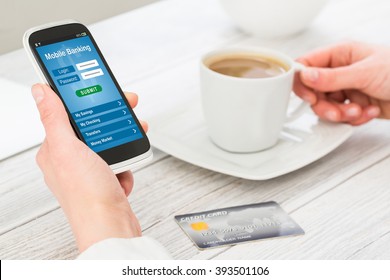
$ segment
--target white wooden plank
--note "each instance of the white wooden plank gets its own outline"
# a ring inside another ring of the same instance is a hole
[[[214,259],[229,259],[234,257],[240,259],[346,259],[362,248],[375,241],[379,247],[381,243],[388,248],[385,238],[379,238],[389,233],[390,219],[390,192],[389,187],[390,175],[387,171],[390,164],[390,157],[384,160],[358,175],[336,187],[314,200],[302,203],[302,207],[295,211],[288,211],[292,208],[287,201],[281,204],[303,228],[307,233],[303,236],[269,240],[233,247],[219,255]],[[377,258],[385,258],[389,253],[382,250],[375,252]],[[359,255],[362,257],[363,252]]]
[[[365,127],[358,128],[354,136],[344,144],[327,156],[313,164],[303,169],[275,179],[261,182],[254,182],[242,180],[236,181],[215,192],[212,196],[204,195],[201,203],[194,201],[188,205],[177,214],[182,214],[224,207],[273,200],[282,203],[288,203],[290,208],[286,210],[293,210],[321,196],[339,184],[377,162],[378,158],[384,158],[390,154],[390,147],[386,144],[390,138],[389,123],[379,121],[377,126],[373,124]],[[173,228],[174,224],[172,217],[168,217],[145,232],[164,243],[177,258],[196,258],[201,259],[210,258],[215,254],[215,250],[210,250],[198,252],[181,230]],[[371,148],[384,140],[383,145],[376,152]]]
[[[0,162],[0,225],[0,233],[6,232],[16,227],[40,216],[49,211],[58,207],[58,203],[45,185],[43,178],[35,161],[35,155],[38,148],[34,148],[23,153],[4,161]]]
[[[350,259],[375,260],[382,260],[386,259],[386,260],[390,259],[390,231],[389,231],[378,238],[362,248],[361,248],[354,253],[348,257]],[[389,229],[388,222],[387,224],[387,225]]]
[[[78,254],[74,238],[68,225],[65,216],[61,210],[58,209],[38,219],[33,220],[26,225],[24,225],[0,237],[7,236],[6,240],[0,244],[0,259],[64,259],[75,258]],[[20,234],[18,234],[19,230],[23,228],[26,229]],[[57,246],[53,244],[63,243],[63,246]],[[30,242],[33,240],[40,240],[43,242]],[[46,253],[48,248],[50,248],[50,254]]]
[[[178,209],[184,207],[189,201],[201,199],[205,192],[211,192],[237,179],[236,178],[219,174],[203,169],[194,166],[173,158],[169,158],[159,161],[147,168],[142,169],[135,173],[135,180],[136,184],[131,197],[131,204],[134,211],[140,220],[142,228],[146,228],[150,227],[157,221],[171,215]],[[25,258],[39,258],[46,256],[45,258],[63,258],[62,252],[67,252],[69,248],[63,248],[63,246],[69,247],[72,235],[66,221],[62,218],[62,213],[61,209],[56,209],[46,215],[5,233],[0,236],[0,257],[16,259]],[[27,238],[30,245],[22,252],[20,252],[20,245]],[[76,253],[73,243],[72,252],[74,257]],[[45,247],[42,244],[51,244]],[[194,188],[192,192],[188,190]],[[63,239],[69,243],[64,243]],[[57,241],[58,245],[54,245]]]
[[[360,127],[352,138],[331,154],[302,170],[271,180],[261,182],[242,180],[237,180],[231,177],[214,173],[191,165],[172,158],[168,158],[138,172],[135,177],[136,186],[130,200],[133,208],[140,220],[146,234],[155,238],[163,243],[176,258],[210,258],[224,249],[199,252],[191,243],[175,223],[173,219],[174,215],[228,206],[271,200],[275,200],[281,203],[289,212],[315,199],[349,178],[390,154],[390,148],[388,144],[390,131],[388,123],[380,121],[364,127]],[[44,255],[48,258],[64,258],[61,252],[65,252],[72,246],[73,255],[66,255],[73,258],[77,253],[71,243],[72,237],[65,220],[58,222],[62,211],[56,210],[38,219],[0,236],[0,252],[7,258],[40,258]],[[26,238],[27,234],[30,246],[23,253],[19,252],[19,243]],[[52,229],[46,234],[36,232],[42,231],[40,221],[44,224],[51,224]],[[42,249],[41,244],[47,244],[51,244]],[[62,239],[69,240],[65,244]],[[31,236],[28,232],[35,232]]]
[[[45,214],[59,208],[58,203],[45,184],[42,174],[35,162],[35,158],[38,148],[34,148],[4,161],[0,161],[0,234],[8,231],[20,225],[24,224]],[[154,153],[153,161],[149,165],[164,159],[168,155],[156,149],[153,149]],[[135,177],[138,171],[146,167],[142,167],[135,171]]]

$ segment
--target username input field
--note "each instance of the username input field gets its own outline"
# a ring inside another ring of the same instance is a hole
[[[87,61],[80,63],[76,64],[77,69],[80,71],[91,68],[98,66],[99,66],[99,65],[96,59],[94,59],[92,60]]]

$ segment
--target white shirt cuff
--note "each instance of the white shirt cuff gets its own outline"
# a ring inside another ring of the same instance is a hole
[[[106,239],[96,243],[91,246],[77,257],[78,260],[146,260],[169,259],[173,259],[165,248],[159,242],[147,236],[142,237],[139,237],[127,239],[123,238],[114,238]]]

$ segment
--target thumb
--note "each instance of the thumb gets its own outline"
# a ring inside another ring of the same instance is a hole
[[[363,89],[363,82],[365,81],[367,74],[360,70],[360,68],[354,65],[350,65],[346,66],[334,68],[324,68],[308,67],[301,71],[300,76],[302,81],[306,86],[318,91],[327,92],[342,90],[347,89]]]
[[[32,94],[38,108],[41,120],[43,124],[48,142],[52,142],[61,143],[69,137],[74,137],[74,132],[69,121],[69,119],[64,107],[59,97],[46,85],[39,84],[35,84],[32,88]]]

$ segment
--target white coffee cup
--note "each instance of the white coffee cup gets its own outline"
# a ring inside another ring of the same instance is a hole
[[[274,38],[288,36],[300,32],[309,25],[321,10],[328,0],[241,0],[219,0],[222,6],[240,28],[249,33],[262,38]]]
[[[290,116],[286,116],[293,83],[294,73],[301,70],[304,66],[295,62],[289,57],[279,52],[270,49],[250,48],[230,49],[218,50],[207,54],[202,58],[200,70],[202,104],[204,116],[206,121],[209,135],[215,144],[226,151],[246,153],[260,151],[274,146],[277,142],[282,128],[285,123],[297,118],[307,110],[308,106],[304,101]],[[226,57],[255,57],[271,58],[282,63],[287,67],[285,72],[272,77],[262,78],[248,78],[228,76],[214,71],[209,68],[210,64]]]

